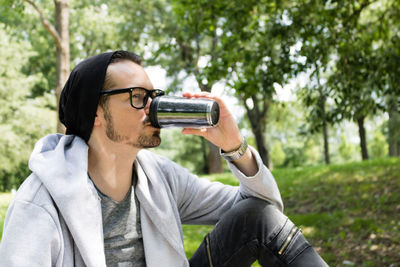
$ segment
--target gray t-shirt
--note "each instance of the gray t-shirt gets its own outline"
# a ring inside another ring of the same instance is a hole
[[[139,267],[146,266],[141,228],[139,204],[134,192],[134,186],[131,187],[124,200],[120,202],[115,201],[98,190],[101,200],[103,222],[104,242],[104,246],[107,266],[129,267],[132,266]]]

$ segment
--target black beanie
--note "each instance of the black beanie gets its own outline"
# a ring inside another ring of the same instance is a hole
[[[78,64],[72,71],[61,93],[59,107],[59,119],[66,127],[66,134],[72,134],[81,137],[88,143],[92,130],[100,96],[100,91],[102,90],[108,65],[109,65],[112,55],[116,52],[107,52],[87,59]]]

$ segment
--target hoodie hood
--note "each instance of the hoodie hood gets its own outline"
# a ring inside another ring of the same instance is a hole
[[[31,156],[29,163],[29,167],[34,174],[39,178],[50,194],[67,225],[77,245],[87,266],[105,266],[103,243],[103,234],[101,212],[101,206],[98,195],[87,173],[88,163],[88,147],[84,140],[77,136],[69,135],[54,134],[46,136],[37,142]]]
[[[46,136],[37,142],[29,162],[30,169],[46,188],[54,201],[60,214],[63,218],[75,242],[84,261],[87,266],[105,266],[105,262],[101,204],[98,194],[87,173],[88,165],[88,146],[82,138],[72,135],[55,134]],[[173,198],[165,189],[168,185],[160,186],[166,182],[161,179],[162,174],[157,172],[153,165],[144,164],[156,160],[149,151],[141,151],[135,162],[138,174],[138,183],[135,191],[140,203],[142,228],[144,239],[146,261],[149,266],[159,266],[167,257],[187,264],[183,246],[183,237],[177,219],[179,215],[177,210],[166,203],[172,203]],[[154,251],[155,245],[162,242],[162,247]],[[156,258],[153,253],[158,254]]]

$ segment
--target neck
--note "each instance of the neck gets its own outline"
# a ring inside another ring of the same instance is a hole
[[[100,191],[116,201],[122,201],[128,192],[132,183],[132,173],[133,163],[139,150],[140,149],[134,149],[121,144],[114,144],[111,146],[89,146],[88,157],[88,172],[93,182]]]

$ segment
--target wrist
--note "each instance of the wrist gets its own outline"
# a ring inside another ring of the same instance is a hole
[[[240,145],[243,143],[244,139],[241,135],[240,135],[233,137],[229,137],[229,142],[228,142],[225,144],[220,146],[221,151],[224,153],[229,153],[234,151],[240,148]]]
[[[245,139],[243,138],[239,146],[232,150],[228,152],[224,151],[225,150],[220,149],[220,155],[225,159],[231,162],[232,162],[241,158],[246,152],[248,148],[248,145]]]

